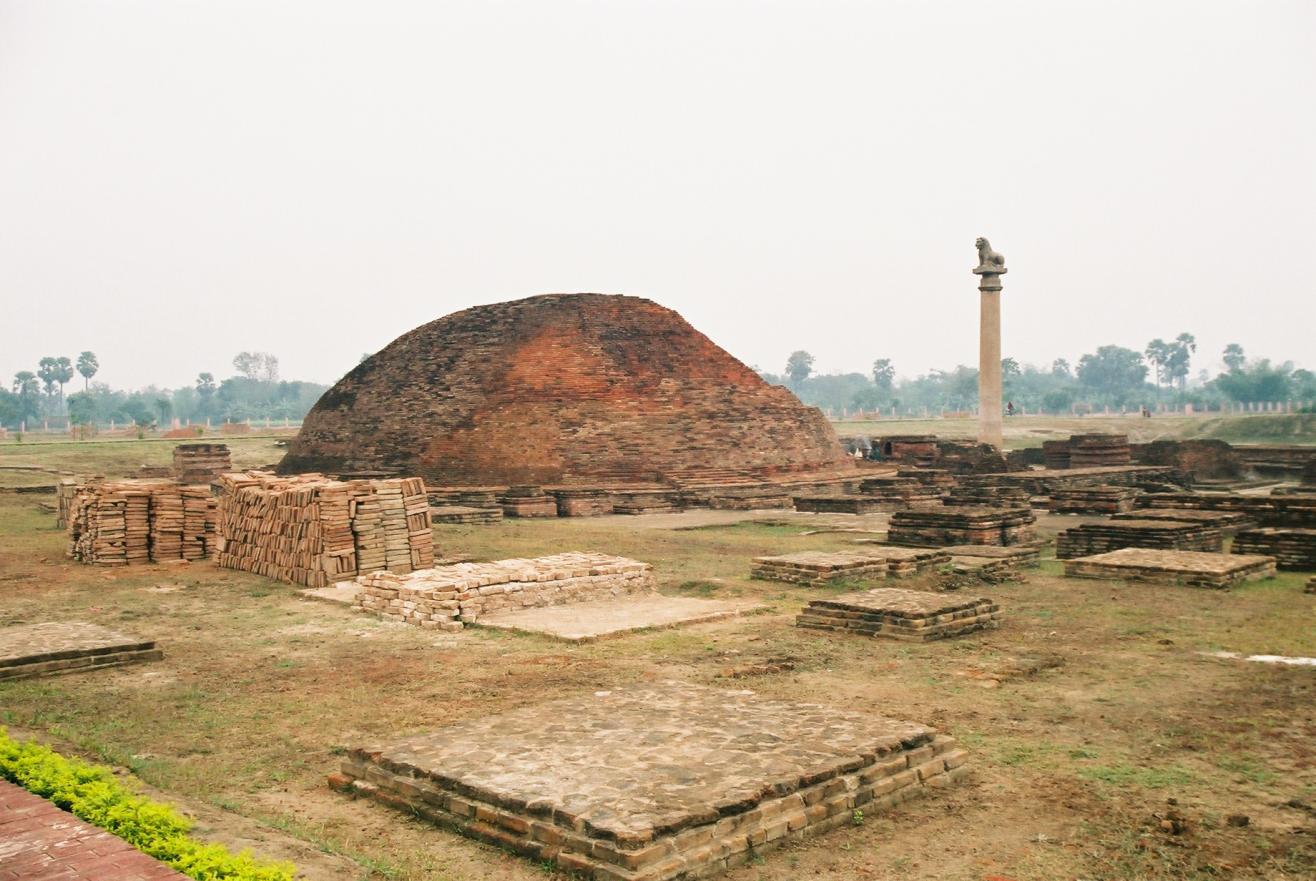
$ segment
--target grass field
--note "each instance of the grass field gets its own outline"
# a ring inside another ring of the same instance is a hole
[[[729,881],[786,881],[797,878],[1052,881],[1056,879],[1311,879],[1316,872],[1316,670],[1205,658],[1206,650],[1316,656],[1315,598],[1301,593],[1306,575],[1289,574],[1227,592],[1063,579],[1053,560],[1024,581],[980,588],[1001,602],[1006,616],[1001,630],[942,643],[907,645],[805,632],[791,626],[811,590],[747,578],[751,556],[848,546],[844,534],[802,535],[799,527],[743,524],[683,530],[645,528],[621,518],[512,521],[489,527],[435,527],[441,552],[493,559],[579,549],[628,555],[654,563],[664,593],[756,598],[770,606],[766,614],[578,646],[479,629],[448,635],[382,622],[297,596],[294,587],[204,563],[109,570],[70,564],[43,497],[0,494],[0,624],[84,619],[161,640],[166,660],[119,670],[0,685],[0,724],[125,770],[165,797],[199,813],[206,836],[299,861],[309,878],[520,881],[565,876],[366,801],[352,801],[324,785],[344,747],[430,730],[455,720],[639,681],[674,678],[865,710],[937,725],[971,749],[971,782],[763,857],[724,876]],[[24,464],[109,471],[167,459],[168,447],[98,445],[23,449]],[[230,441],[240,463],[277,459],[271,438]],[[770,659],[790,661],[794,669],[733,681],[724,673]],[[1161,831],[1158,818],[1173,808],[1187,820],[1182,835]],[[1075,520],[1044,517],[1047,534]],[[1237,813],[1250,818],[1242,828],[1226,821]],[[20,458],[5,444],[0,464]]]
[[[1235,443],[1280,444],[1316,444],[1316,414],[1258,414],[1233,416],[1205,415],[1158,415],[1148,419],[1132,416],[1088,416],[1084,417],[1022,416],[1007,418],[1004,423],[1005,447],[1012,449],[1040,446],[1044,440],[1063,439],[1074,433],[1107,432],[1127,434],[1132,442],[1146,442],[1164,439],[1210,438]],[[947,439],[972,438],[976,433],[976,420],[969,418],[899,419],[833,421],[833,425],[840,436],[877,436],[903,434],[934,434]]]

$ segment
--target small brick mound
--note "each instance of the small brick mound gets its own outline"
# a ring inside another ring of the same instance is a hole
[[[1030,499],[1028,492],[1021,488],[1009,486],[957,486],[942,500],[944,505],[959,507],[1025,507],[1029,505]]]
[[[1073,435],[1068,440],[1069,467],[1073,469],[1093,467],[1107,467],[1128,465],[1131,461],[1131,450],[1127,435],[1094,433]]]
[[[1225,589],[1244,581],[1272,577],[1276,569],[1274,557],[1249,556],[1187,551],[1173,551],[1128,547],[1105,553],[1065,561],[1065,575],[1071,577],[1125,580]]]
[[[26,678],[108,667],[137,661],[158,660],[164,656],[153,640],[143,640],[121,634],[95,624],[76,622],[52,622],[0,628],[0,680]]]
[[[1056,490],[1051,496],[1049,510],[1053,513],[1096,514],[1114,514],[1134,511],[1135,501],[1140,492],[1137,488],[1122,486],[1100,485],[1096,486]]]
[[[797,627],[848,632],[908,641],[925,642],[998,626],[999,606],[989,598],[959,598],[937,593],[890,588],[880,588],[813,600],[797,618]]]
[[[1232,552],[1236,554],[1264,554],[1276,558],[1278,568],[1286,570],[1316,570],[1316,529],[1259,528],[1240,532],[1233,543]]]
[[[859,551],[823,552],[802,552],[785,555],[760,557],[753,559],[751,577],[756,578],[815,586],[856,577],[884,578],[889,577],[910,577],[950,561],[949,554],[942,551],[878,546]]]
[[[656,589],[652,565],[631,559],[592,553],[565,553],[534,559],[510,559],[485,563],[461,563],[399,575],[382,571],[360,577],[354,608],[415,625],[455,631],[491,612],[653,593]]]
[[[612,497],[607,492],[597,489],[557,489],[552,492],[556,499],[558,515],[564,517],[577,517],[600,516],[614,513]]]
[[[545,493],[540,486],[511,486],[500,499],[503,514],[508,517],[534,518],[558,516],[557,501],[554,497]]]
[[[1029,543],[1036,539],[1036,515],[1027,507],[1002,508],[948,507],[940,510],[902,511],[892,515],[887,539],[894,544],[917,546],[982,545],[1008,546]]]
[[[1243,512],[1202,510],[1187,508],[1142,508],[1132,512],[1112,514],[1111,519],[1116,521],[1131,520],[1169,520],[1185,522],[1196,522],[1219,528],[1223,536],[1231,536],[1244,529],[1253,528],[1259,525],[1252,517]]]
[[[804,836],[851,824],[858,809],[868,816],[963,777],[967,755],[951,738],[916,723],[685,683],[667,682],[602,692],[470,719],[437,731],[385,745],[353,749],[329,782],[334,788],[372,797],[452,830],[595,879],[650,881],[704,877],[745,863],[758,854]]]
[[[943,489],[939,486],[922,482],[918,479],[910,477],[875,477],[862,480],[859,487],[862,495],[881,500],[885,506],[877,510],[896,511],[914,508],[940,507]]]
[[[950,555],[951,561],[960,571],[989,574],[1013,572],[1026,568],[1037,568],[1040,564],[1040,555],[1038,549],[1032,546],[1018,546],[1004,547],[975,545],[947,546],[941,550]]]
[[[1056,557],[1061,560],[1090,556],[1129,547],[1175,550],[1219,552],[1222,548],[1223,537],[1220,529],[1204,523],[1163,520],[1112,520],[1100,523],[1085,524],[1060,532],[1057,537]]]
[[[187,877],[131,846],[111,833],[80,820],[51,802],[7,781],[0,780],[0,881],[156,881],[188,881]]]

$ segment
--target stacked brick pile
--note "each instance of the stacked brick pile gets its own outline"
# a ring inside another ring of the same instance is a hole
[[[485,563],[461,563],[403,574],[375,573],[360,576],[355,608],[406,623],[449,630],[460,630],[464,623],[475,623],[481,615],[502,610],[565,604],[655,592],[655,582],[651,565],[626,558],[597,554],[572,552],[535,559],[511,559]]]
[[[1061,470],[1070,468],[1070,450],[1068,441],[1052,440],[1043,442],[1042,451],[1045,468],[1052,470]]]
[[[557,502],[555,498],[545,493],[542,488],[537,486],[520,485],[509,487],[500,500],[504,515],[510,517],[558,517]]]
[[[894,544],[920,546],[984,545],[1005,546],[1028,543],[1036,539],[1036,515],[1027,507],[1000,508],[948,507],[940,510],[905,511],[893,513],[887,539]]]
[[[1031,496],[1022,488],[1011,486],[986,486],[967,485],[954,487],[942,500],[944,505],[960,507],[1028,507]]]
[[[209,556],[215,544],[215,504],[204,488],[182,486],[172,479],[95,481],[80,487],[69,504],[67,518],[68,556],[81,562],[102,565],[124,565],[185,559],[194,560]]]
[[[812,600],[797,618],[797,627],[851,633],[909,641],[923,642],[946,638],[998,625],[999,606],[989,598],[968,599],[929,592],[889,588],[871,590]]]
[[[826,552],[803,552],[785,555],[758,557],[753,560],[750,577],[813,586],[825,585],[840,580],[864,577],[870,578],[909,577],[929,570],[950,561],[950,555],[940,550],[927,550],[881,546],[858,551]]]
[[[1231,550],[1236,554],[1259,554],[1273,556],[1277,561],[1278,569],[1316,571],[1316,529],[1292,529],[1268,527],[1238,532]]]
[[[1219,589],[1226,589],[1244,581],[1270,577],[1275,574],[1276,566],[1274,557],[1252,555],[1242,556],[1190,551],[1172,551],[1127,547],[1114,551],[1067,560],[1065,564],[1065,576],[1072,577],[1135,581],[1165,584],[1176,584]]]
[[[400,573],[433,565],[433,550],[428,501],[420,478],[338,481],[315,475],[281,478],[265,472],[233,472],[220,476],[221,492],[218,509],[219,553],[215,556],[219,565],[311,587],[323,587],[333,582],[353,578],[359,573],[384,569]]]
[[[1131,464],[1131,451],[1127,435],[1095,433],[1072,435],[1067,443],[1069,454],[1069,468],[1076,468],[1124,466]]]
[[[1112,514],[1130,512],[1134,510],[1136,499],[1141,492],[1136,488],[1125,486],[1101,485],[1097,486],[1054,490],[1051,496],[1049,508],[1052,513],[1097,514]]]
[[[1156,549],[1217,552],[1221,551],[1223,537],[1220,529],[1212,525],[1193,522],[1158,520],[1113,520],[1100,523],[1085,524],[1060,532],[1057,537],[1056,559],[1069,559],[1094,555],[1128,547]]]
[[[211,484],[219,475],[232,470],[230,450],[225,444],[213,443],[191,443],[176,446],[173,451],[173,473],[182,484]]]
[[[74,500],[85,481],[80,478],[63,478],[56,484],[57,506],[57,527],[61,529],[67,529]]]

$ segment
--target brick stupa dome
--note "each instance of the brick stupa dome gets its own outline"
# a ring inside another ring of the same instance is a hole
[[[411,330],[356,367],[321,397],[306,418],[279,469],[282,473],[313,471],[334,473],[380,471],[418,475],[435,485],[579,484],[653,481],[692,471],[729,470],[765,478],[836,468],[849,462],[832,428],[818,409],[804,406],[787,388],[773,387],[670,310],[644,298],[596,294],[552,294],[463,310]]]

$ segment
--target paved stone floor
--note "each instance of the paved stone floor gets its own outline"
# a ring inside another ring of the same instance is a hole
[[[49,622],[0,628],[0,679],[16,678],[106,666],[138,660],[154,660],[163,656],[153,640],[145,640],[125,635],[94,624],[79,622]]]
[[[375,797],[454,829],[597,878],[655,881],[703,876],[747,861],[754,853],[803,834],[825,831],[853,821],[853,810],[874,811],[959,779],[966,754],[949,738],[919,724],[812,704],[761,698],[752,693],[670,681],[548,702],[466,721],[390,744],[352,749],[332,786]]]
[[[752,601],[727,601],[654,595],[497,612],[479,617],[479,626],[542,634],[573,642],[584,642],[650,628],[666,628],[711,621],[742,614],[760,607]]]
[[[50,802],[8,782],[0,780],[0,881],[159,881],[187,881],[186,876],[135,849],[110,833],[92,826],[60,809]]]

